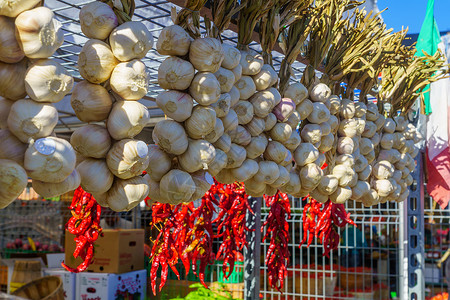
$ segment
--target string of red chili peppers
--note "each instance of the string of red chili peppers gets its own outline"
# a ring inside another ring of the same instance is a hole
[[[303,212],[303,239],[300,246],[307,241],[307,247],[309,247],[315,235],[323,245],[325,251],[323,255],[329,257],[330,252],[337,249],[340,241],[339,229],[349,224],[356,226],[353,220],[350,219],[350,213],[347,213],[343,204],[338,204],[334,203],[329,200],[326,202],[322,210],[322,204],[316,200],[311,198],[308,204],[305,205]]]
[[[86,270],[92,262],[94,254],[94,243],[102,232],[100,225],[101,206],[96,201],[91,194],[87,193],[80,186],[75,190],[73,199],[69,209],[71,209],[72,216],[66,224],[66,229],[75,236],[76,247],[73,254],[75,258],[80,257],[84,260],[78,267],[74,268],[70,267],[63,262],[62,265],[68,271],[77,273]]]
[[[273,196],[264,196],[266,206],[270,207],[270,211],[268,216],[262,227],[262,232],[266,226],[267,226],[265,235],[263,241],[270,237],[270,244],[266,256],[265,263],[268,268],[268,275],[269,285],[279,291],[284,287],[284,280],[287,275],[287,269],[286,267],[289,263],[290,253],[288,249],[288,244],[290,239],[289,234],[289,225],[287,221],[291,216],[290,202],[287,195],[279,191]]]

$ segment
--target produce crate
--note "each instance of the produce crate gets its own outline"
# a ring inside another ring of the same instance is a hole
[[[7,285],[8,281],[8,267],[4,265],[0,265],[0,286],[5,285]]]
[[[218,278],[218,282],[225,283],[240,283],[244,282],[244,263],[239,261],[235,262],[234,269],[228,279],[224,277],[223,270],[223,262],[221,261],[216,261],[219,265]]]

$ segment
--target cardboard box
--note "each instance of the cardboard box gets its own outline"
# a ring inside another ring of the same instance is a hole
[[[88,267],[88,272],[103,273],[113,273],[117,274],[144,269],[144,229],[128,229],[126,230],[116,229],[114,230],[103,230],[104,236],[98,238],[95,244],[95,253],[93,263]],[[74,236],[66,231],[65,242],[65,263],[71,267],[76,267],[83,262],[80,258],[74,259],[73,254],[75,247]]]
[[[145,300],[146,296],[146,270],[142,270],[120,274],[96,273],[78,273],[76,281],[76,299],[85,300],[97,300],[122,299]]]
[[[64,299],[72,300],[76,299],[75,295],[76,289],[76,274],[74,273],[69,272],[62,268],[54,269],[48,268],[50,269],[45,269],[43,270],[44,276],[55,276],[60,277],[63,283],[64,295]]]

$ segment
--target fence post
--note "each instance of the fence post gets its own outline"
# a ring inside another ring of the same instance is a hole
[[[260,266],[261,244],[261,207],[263,200],[261,197],[254,198],[249,196],[249,202],[254,213],[247,212],[246,221],[246,226],[250,229],[254,229],[254,231],[247,232],[246,239],[248,243],[248,249],[244,249],[244,300],[254,300],[259,299],[260,277]]]

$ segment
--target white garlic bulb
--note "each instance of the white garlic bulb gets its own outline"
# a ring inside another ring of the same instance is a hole
[[[315,189],[319,184],[323,175],[323,172],[319,166],[314,163],[310,163],[302,167],[299,173],[301,184],[302,189],[309,191],[311,191]]]
[[[242,146],[247,146],[251,141],[251,137],[250,133],[242,126],[241,125],[237,126],[235,130],[229,131],[228,134],[230,135],[231,139],[232,142]]]
[[[300,119],[303,120],[307,119],[312,112],[314,108],[313,103],[308,99],[303,100],[300,104],[296,106],[296,110],[299,114],[300,115]]]
[[[201,72],[210,72],[214,73],[218,71],[224,58],[224,51],[220,42],[220,41],[214,38],[198,38],[191,43],[190,48],[189,55],[189,59],[195,68]]]
[[[204,140],[190,140],[188,148],[182,155],[178,156],[178,161],[181,167],[187,172],[192,173],[202,169],[207,170],[210,163],[214,160],[215,154],[215,149],[213,145],[208,142]]]
[[[264,119],[265,123],[265,127],[264,131],[270,131],[277,123],[277,119],[276,117],[273,113],[269,113]]]
[[[231,137],[227,134],[223,134],[217,141],[213,143],[213,146],[217,149],[215,150],[219,149],[226,153],[229,152],[231,145]]]
[[[235,68],[231,69],[231,70],[233,73],[235,77],[235,83],[239,81],[241,79],[242,75],[242,67],[239,63]]]
[[[10,18],[0,15],[0,28],[2,28],[0,35],[0,61],[7,63],[16,63],[23,59],[25,55],[20,47],[15,35],[15,27],[14,20]]]
[[[273,161],[278,164],[282,163],[286,157],[287,155],[288,150],[280,143],[276,141],[270,141],[267,146],[263,155],[264,159],[268,160]]]
[[[248,124],[253,118],[254,114],[254,109],[252,104],[248,101],[239,101],[233,108],[233,109],[236,113],[238,119],[238,123],[242,125]]]
[[[221,92],[221,87],[219,82],[214,74],[209,72],[200,72],[195,75],[189,88],[189,92],[196,102],[200,104],[205,106],[210,105],[214,103],[219,99]]]
[[[114,181],[114,177],[107,165],[105,160],[101,159],[87,158],[78,165],[76,169],[80,176],[81,180],[81,185],[84,190],[90,193],[98,194],[102,194],[108,191],[111,187]]]
[[[242,74],[245,75],[255,75],[259,73],[261,69],[264,64],[263,56],[259,54],[255,51],[250,49],[245,51],[241,51],[241,54],[240,65],[242,65]]]
[[[119,60],[123,62],[143,58],[152,47],[153,45],[153,36],[142,22],[134,21],[130,21],[122,24],[114,29],[109,36],[109,42],[114,56]]]
[[[234,109],[230,109],[227,115],[221,118],[224,127],[224,131],[227,132],[234,130],[239,124],[239,120],[237,115]]]
[[[297,105],[298,105],[305,100],[308,96],[308,91],[306,87],[303,84],[299,83],[294,83],[289,85],[284,93],[284,97],[286,98],[290,98]]]
[[[275,105],[275,101],[274,94],[267,90],[265,91],[258,92],[252,96],[249,100],[252,104],[254,108],[254,112],[257,117],[264,118],[271,112]]]
[[[159,36],[156,44],[156,48],[159,54],[164,55],[183,56],[188,54],[191,42],[191,39],[189,35],[181,26],[175,25],[171,25],[163,28]]]
[[[240,99],[242,100],[246,100],[250,98],[256,91],[256,87],[252,77],[248,76],[243,76],[236,82],[235,87],[239,90],[240,94]]]
[[[246,152],[245,148],[239,145],[232,143],[230,147],[230,149],[227,153],[227,164],[226,168],[236,168],[242,165],[242,164],[246,157]]]
[[[224,52],[224,58],[222,62],[222,67],[231,70],[237,67],[239,64],[241,58],[241,54],[239,50],[235,47],[227,44],[222,44],[222,45]]]
[[[291,195],[294,195],[299,193],[301,188],[301,183],[300,178],[298,174],[293,172],[290,172],[289,175],[289,182],[285,185],[280,188],[280,191],[287,193]]]
[[[263,182],[266,184],[271,184],[275,182],[278,179],[279,175],[279,170],[278,166],[275,162],[271,161],[261,161],[257,164],[259,165],[259,169],[257,173],[255,174],[254,179],[258,181]]]
[[[0,139],[3,143],[0,143],[0,159],[6,159],[14,161],[23,167],[24,161],[24,155],[27,148],[27,145],[23,143],[12,134],[9,130],[5,128],[6,129],[0,129]]]
[[[41,59],[32,64],[27,70],[25,78],[25,87],[28,95],[34,100],[40,102],[51,102],[53,103],[58,102],[64,98],[73,88],[73,79],[62,65],[53,60],[47,59]]]
[[[161,149],[170,154],[180,155],[186,151],[188,147],[188,140],[187,135],[183,127],[178,123],[174,121],[170,120],[163,120],[156,124],[152,133],[152,137],[154,141]]]
[[[15,17],[17,16],[22,12],[30,9],[34,7],[39,4],[40,0],[24,0],[8,1],[4,1],[2,0],[0,3],[0,15],[5,16],[11,17]]]
[[[259,167],[258,163],[254,160],[250,159],[246,159],[239,168],[230,169],[231,174],[234,178],[237,181],[241,182],[246,181],[253,177],[258,171]]]
[[[149,185],[146,179],[140,176],[139,176],[124,180],[116,178],[111,188],[107,193],[106,201],[111,209],[118,212],[121,211],[127,211],[132,209],[141,203],[149,193]]]
[[[182,122],[191,116],[193,105],[193,99],[189,94],[174,90],[171,90],[160,93],[156,98],[156,103],[161,110],[170,118],[178,122]]]
[[[0,210],[6,207],[18,197],[23,191],[26,188],[28,181],[27,173],[25,171],[20,165],[15,162],[11,160],[5,159],[0,159]]]
[[[48,182],[56,183],[61,182],[71,174],[75,167],[76,159],[75,153],[69,142],[63,139],[54,137],[40,138],[30,144],[25,153],[24,162],[24,166],[29,176],[33,179]]]
[[[160,65],[158,69],[158,83],[161,87],[165,89],[184,90],[190,86],[195,74],[195,71],[193,66],[190,62],[177,57],[172,56],[165,59]]]
[[[92,83],[98,84],[104,82],[109,79],[113,70],[118,63],[109,46],[105,43],[99,40],[92,39],[87,41],[85,45],[82,48],[78,57],[78,68],[81,76],[85,79]]]
[[[319,156],[319,152],[315,146],[309,143],[301,143],[298,148],[294,151],[293,156],[294,154],[294,159],[298,166],[303,166],[312,163],[317,160]]]
[[[11,100],[1,97],[0,98],[0,129],[3,129],[7,128],[7,120],[11,107],[14,102]]]
[[[150,122],[150,116],[148,110],[144,105],[136,101],[119,101],[114,104],[108,119],[107,124],[107,128],[110,134],[114,139],[118,140],[126,138],[132,138],[141,132],[146,125]]]
[[[126,100],[139,100],[147,94],[149,80],[145,64],[138,60],[131,60],[133,61],[119,63],[114,69],[111,75],[110,82],[112,90],[116,93],[122,98]]]
[[[106,128],[102,126],[94,124],[89,124],[75,130],[70,138],[70,142],[75,151],[76,151],[84,157],[103,158],[105,157],[111,146],[111,138]]]
[[[231,99],[230,94],[226,93],[222,94],[221,94],[218,100],[214,103],[210,105],[215,111],[218,118],[224,117],[228,114],[231,104]]]
[[[223,122],[218,118],[216,118],[215,126],[214,127],[213,131],[212,131],[207,135],[205,137],[206,140],[211,143],[214,143],[219,140],[220,137],[223,136],[224,132]]]
[[[94,39],[104,40],[108,38],[111,32],[114,28],[118,26],[118,20],[113,10],[110,6],[105,3],[99,1],[95,1],[87,4],[82,7],[80,11],[79,16],[80,24],[82,32],[89,38]]]
[[[282,143],[286,142],[291,136],[293,130],[292,129],[288,124],[284,123],[277,123],[270,131],[270,137],[274,140],[279,142]]]
[[[0,61],[0,97],[4,97],[13,100],[17,100],[26,97],[25,82],[25,75],[27,70],[27,66],[28,60],[24,59],[19,62],[14,64],[4,63]]]
[[[12,106],[8,118],[8,128],[18,139],[25,143],[29,142],[29,139],[35,139],[48,136],[51,134],[58,121],[58,112],[52,104],[40,103],[27,99],[17,100]]]
[[[38,7],[21,13],[15,20],[16,30],[16,37],[20,42],[19,44],[27,57],[32,58],[47,58],[53,55],[56,50],[63,44],[64,36],[61,23],[55,19],[52,11],[46,7]]]
[[[164,175],[170,170],[172,165],[172,161],[169,155],[165,152],[157,145],[151,144],[153,145],[148,145],[148,155],[149,157],[148,166],[146,170],[151,179],[159,182]]]
[[[58,196],[74,190],[79,187],[81,182],[81,178],[78,172],[74,169],[70,175],[63,181],[59,183],[49,183],[37,180],[32,180],[32,186],[35,191],[41,196],[46,198],[50,198]]]
[[[238,89],[234,86],[233,86],[228,94],[230,95],[230,107],[232,107],[238,102],[240,97],[240,93]]]
[[[215,110],[209,107],[205,107],[200,105],[198,105],[193,108],[191,116],[185,121],[185,125],[186,131],[190,138],[199,139],[204,137],[210,133],[214,128],[216,119],[216,115]]]
[[[141,173],[148,168],[149,160],[148,145],[142,141],[127,139],[123,139],[113,144],[106,157],[106,162],[111,172],[117,177],[123,179],[127,179],[143,174]]]
[[[263,134],[260,135],[255,137],[251,137],[251,141],[246,147],[247,157],[251,159],[254,159],[258,157],[264,153],[266,148],[268,144],[268,140],[266,136]]]
[[[147,182],[149,186],[149,191],[148,196],[152,202],[158,202],[162,203],[165,201],[164,200],[161,195],[160,190],[160,186],[159,181],[156,181],[151,178],[151,177],[147,174],[142,177],[147,180]]]
[[[277,74],[271,65],[267,64],[266,64],[262,66],[261,71],[257,74],[253,76],[253,79],[255,83],[256,89],[257,91],[261,91],[266,89],[273,85],[272,83],[274,82],[276,83],[278,79],[278,75]]]
[[[300,136],[297,131],[293,130],[289,139],[285,142],[283,144],[287,149],[291,151],[295,151],[302,141]]]
[[[265,127],[265,123],[264,119],[256,117],[253,117],[253,118],[249,123],[244,126],[251,136],[258,136],[264,131]]]
[[[195,192],[195,184],[191,176],[187,173],[183,171],[174,169],[170,171],[165,175],[163,177],[160,182],[161,196],[168,201],[173,204],[188,201]]]
[[[75,112],[77,118],[84,122],[101,121],[105,120],[108,116],[111,110],[112,105],[112,101],[111,97],[106,89],[100,85],[94,84],[87,81],[81,81],[75,85],[71,97],[71,105]]]
[[[227,159],[227,154],[223,151],[216,147],[216,154],[213,161],[208,165],[208,173],[209,173],[213,176],[215,176],[226,167],[228,158]]]
[[[203,197],[205,193],[209,190],[214,181],[213,177],[208,172],[201,170],[191,174],[191,176],[195,184],[195,191],[190,200],[194,201]]]
[[[220,85],[221,93],[226,93],[230,92],[233,87],[236,80],[235,81],[234,73],[231,71],[227,69],[221,67],[218,71],[214,73]]]
[[[310,99],[315,102],[326,102],[331,96],[332,95],[331,90],[326,84],[320,83],[315,85],[314,85],[311,89],[309,93]]]

